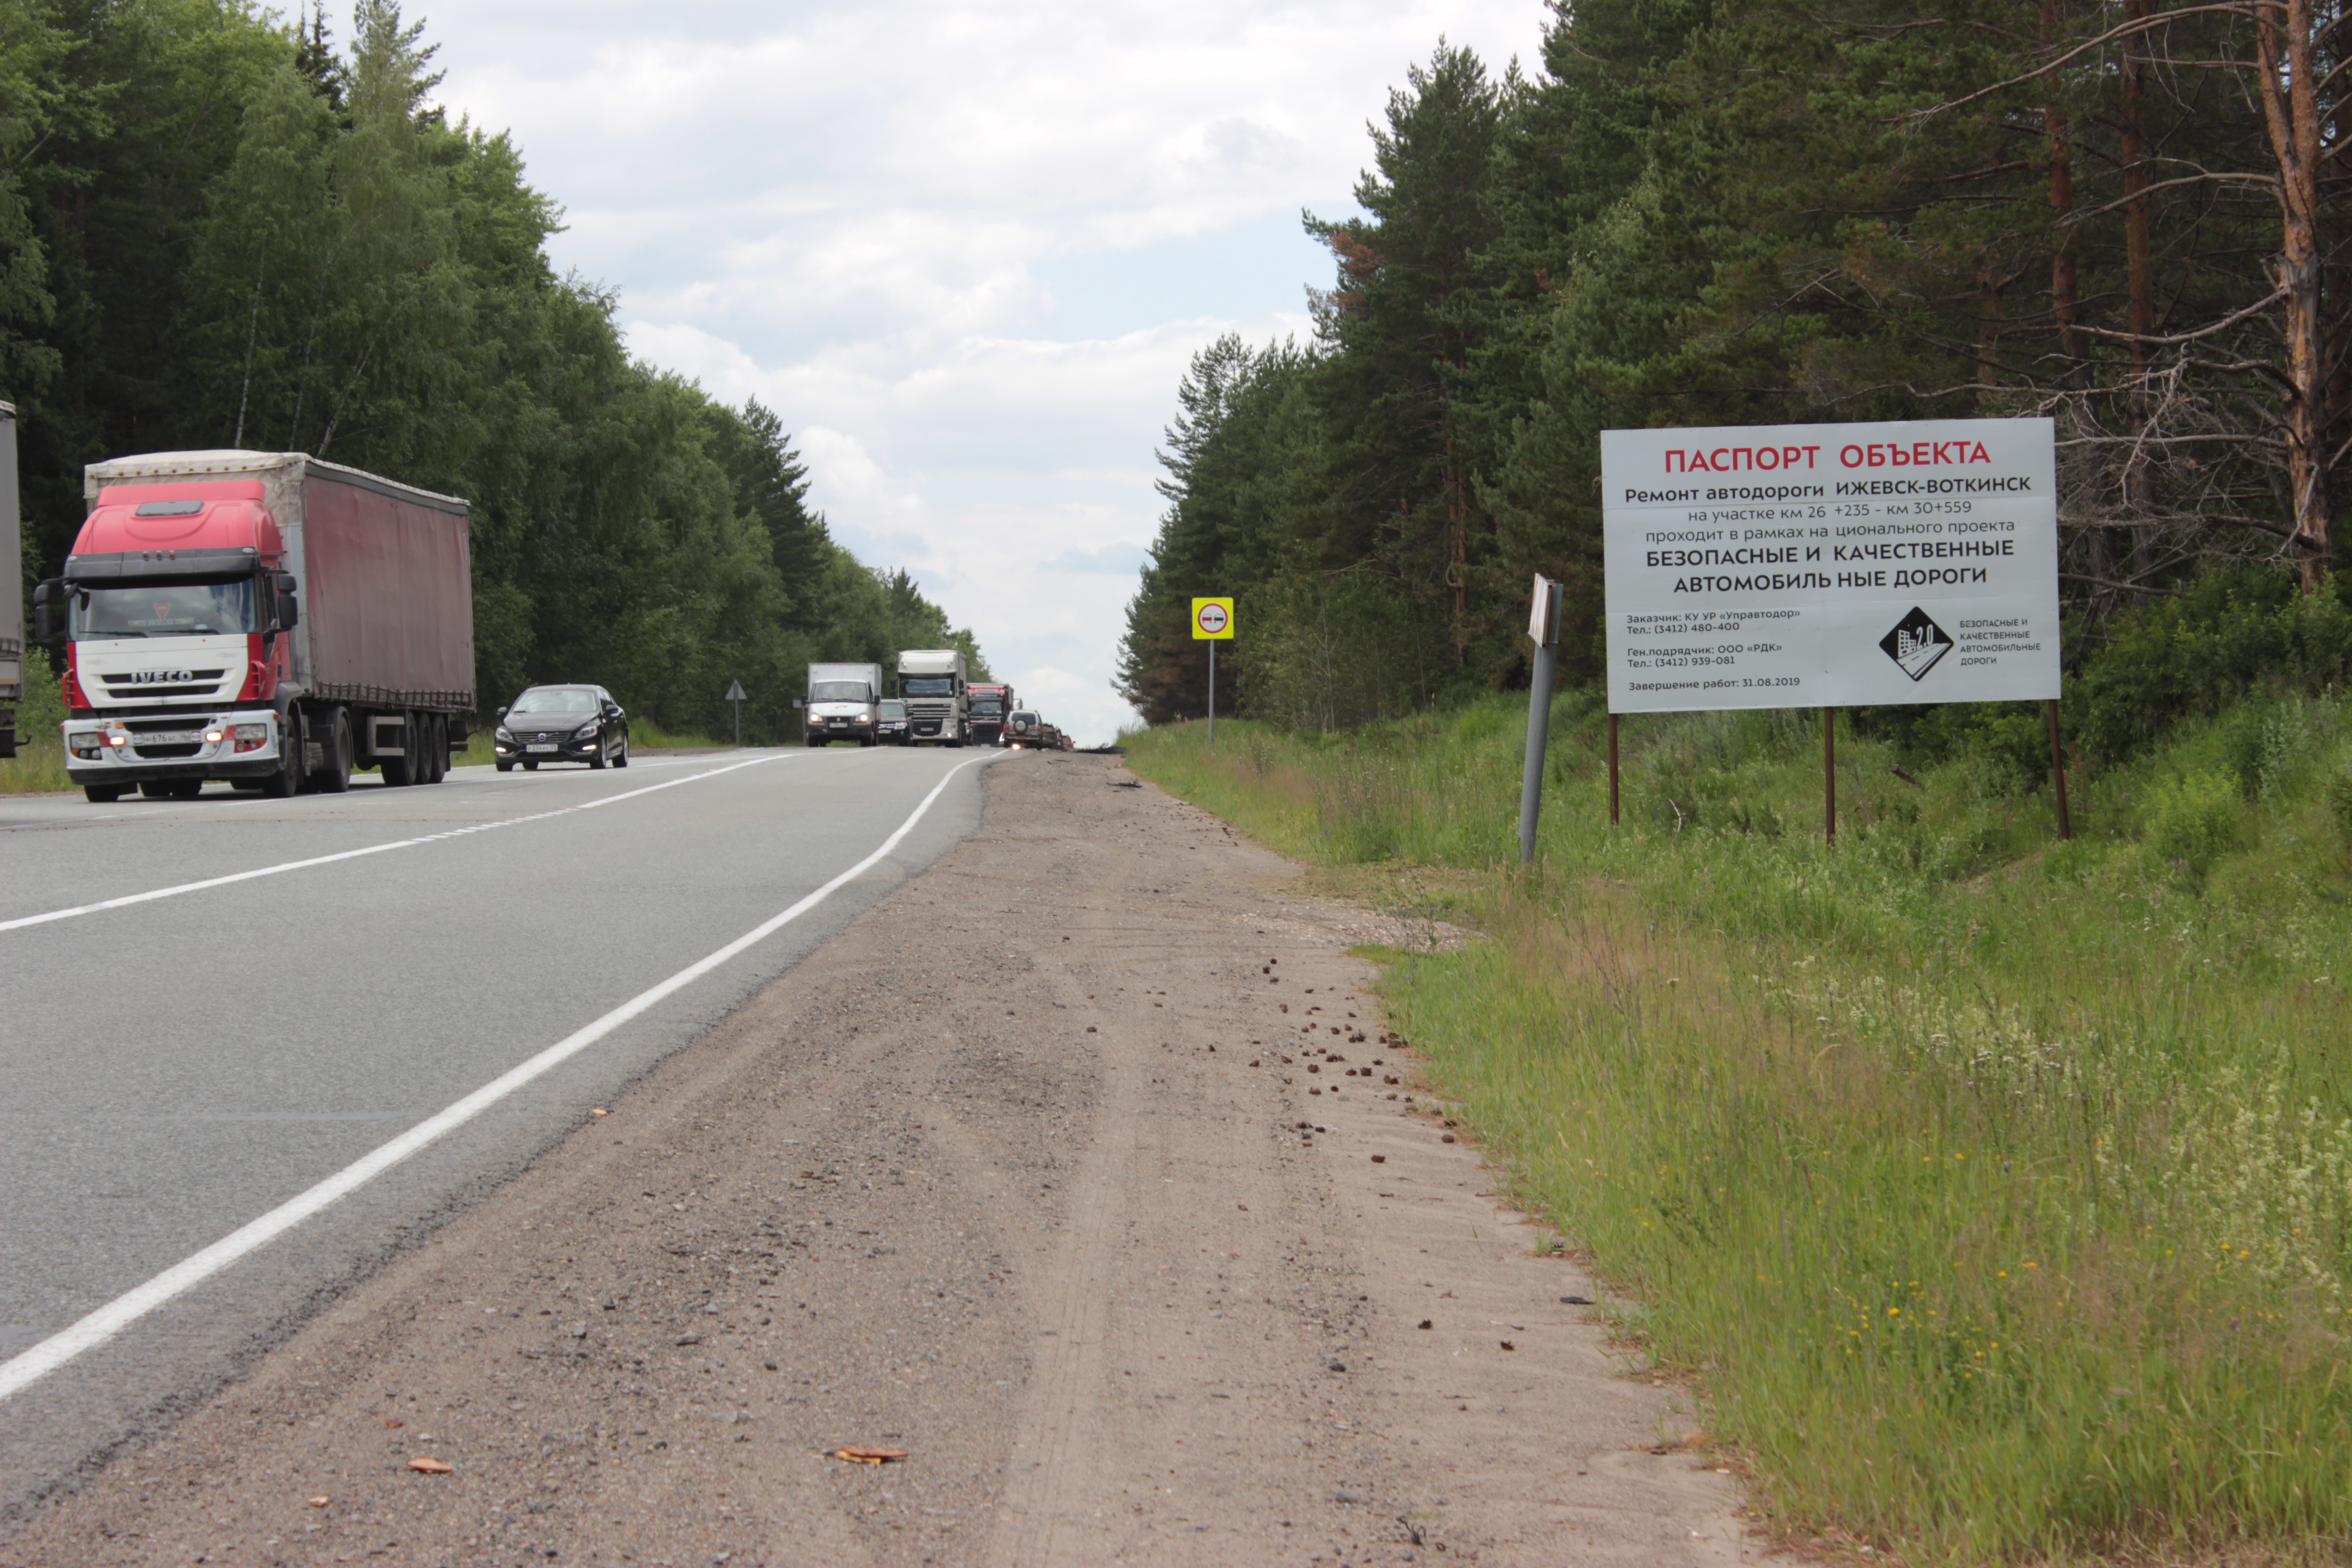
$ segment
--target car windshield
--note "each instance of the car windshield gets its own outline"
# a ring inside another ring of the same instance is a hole
[[[178,583],[152,585],[77,589],[69,597],[69,636],[76,641],[217,633],[248,633],[254,630],[254,581],[248,577],[224,583]]]
[[[813,701],[864,703],[872,700],[869,687],[864,681],[824,680],[811,683],[809,700]]]
[[[595,693],[591,689],[551,687],[528,689],[518,698],[509,710],[513,714],[593,712],[599,706]]]
[[[932,675],[912,675],[901,673],[899,682],[902,697],[930,696],[954,696],[954,678],[951,673]]]
[[[907,710],[904,702],[897,700],[885,700],[879,703],[878,713],[881,719],[902,719],[906,717]]]

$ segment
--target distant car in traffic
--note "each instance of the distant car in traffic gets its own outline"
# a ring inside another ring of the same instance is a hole
[[[878,703],[876,734],[877,742],[885,744],[904,745],[909,742],[909,728],[906,703],[902,700],[886,699]]]
[[[604,688],[586,685],[551,685],[529,688],[511,705],[499,709],[499,721],[493,732],[496,768],[503,773],[519,763],[527,771],[535,771],[541,763],[582,763],[593,769],[628,766],[630,743],[626,713]]]
[[[1039,728],[1039,744],[1041,749],[1058,750],[1063,748],[1063,735],[1057,727],[1041,721]]]
[[[1013,711],[1006,719],[1002,743],[1007,750],[1041,750],[1043,721],[1034,710],[1021,709]]]

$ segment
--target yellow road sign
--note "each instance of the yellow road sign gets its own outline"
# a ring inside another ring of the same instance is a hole
[[[1192,599],[1192,636],[1195,640],[1230,640],[1234,636],[1234,601],[1230,596]]]

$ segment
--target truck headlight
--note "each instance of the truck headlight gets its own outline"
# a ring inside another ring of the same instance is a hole
[[[263,723],[242,723],[233,727],[234,752],[239,753],[258,750],[267,742],[268,727]]]

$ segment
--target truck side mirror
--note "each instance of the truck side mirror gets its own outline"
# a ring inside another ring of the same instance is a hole
[[[58,602],[61,597],[62,580],[53,579],[37,583],[34,594],[34,625],[32,639],[37,644],[52,645],[63,640],[65,629]]]
[[[296,581],[289,573],[278,573],[271,577],[276,597],[276,625],[280,631],[291,630],[299,624],[299,616]]]

